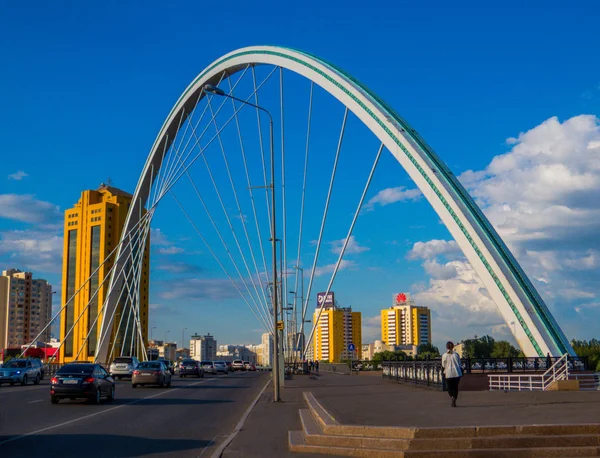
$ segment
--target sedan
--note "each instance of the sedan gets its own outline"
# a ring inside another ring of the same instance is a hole
[[[205,373],[211,374],[215,374],[216,376],[217,372],[216,369],[212,361],[202,361],[201,363],[202,369],[203,369]]]
[[[85,363],[67,364],[61,367],[51,380],[51,386],[50,391],[52,404],[57,404],[60,399],[68,398],[72,400],[82,398],[86,399],[96,404],[100,403],[103,397],[110,401],[115,400],[115,381],[100,364]]]
[[[227,374],[228,372],[228,368],[225,362],[219,361],[218,361],[213,362],[213,363],[216,374],[220,373]]]
[[[41,365],[36,364],[33,360],[25,359],[12,359],[4,364],[0,369],[0,385],[3,383],[8,383],[11,385],[18,383],[25,386],[30,381],[37,385],[40,381],[42,377],[41,372]]]
[[[186,359],[181,362],[179,374],[180,378],[186,377],[189,375],[196,376],[200,378],[204,376],[204,371],[198,362],[192,359]]]
[[[132,388],[135,388],[139,385],[158,385],[161,387],[171,387],[171,373],[168,367],[161,362],[155,361],[150,362],[143,362],[139,364],[132,374]]]

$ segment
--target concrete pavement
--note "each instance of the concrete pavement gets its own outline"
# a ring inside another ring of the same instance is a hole
[[[48,380],[39,386],[21,387],[0,387],[0,456],[7,457],[28,455],[52,457],[86,456],[92,457],[121,458],[150,456],[157,457],[190,457],[209,456],[232,431],[242,415],[269,379],[268,375],[255,372],[244,372],[215,377],[174,379],[172,388],[141,387],[133,389],[129,381],[116,382],[117,400],[97,406],[78,401],[62,401],[57,405],[50,404]]]

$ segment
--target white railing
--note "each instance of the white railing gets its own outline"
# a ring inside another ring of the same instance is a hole
[[[579,380],[579,389],[583,391],[593,391],[600,390],[600,372],[598,373],[569,373],[569,379],[575,380]]]
[[[569,380],[568,354],[565,354],[552,365],[547,371],[542,374],[489,374],[489,390],[499,390],[508,391],[512,390],[523,391],[532,391],[536,390],[543,391],[547,389],[551,384],[558,380]]]

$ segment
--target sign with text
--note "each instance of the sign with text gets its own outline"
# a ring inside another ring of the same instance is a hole
[[[329,293],[323,292],[317,293],[317,308],[319,308],[324,306],[326,307],[335,305],[334,304],[334,292],[330,291]]]

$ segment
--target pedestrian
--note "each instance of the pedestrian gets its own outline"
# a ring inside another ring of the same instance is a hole
[[[311,360],[310,363],[310,368],[311,372],[314,371],[315,365],[314,361]]]
[[[456,408],[456,402],[458,395],[458,388],[462,373],[460,357],[453,349],[455,345],[450,341],[446,343],[447,352],[442,357],[442,367],[443,369],[449,396],[452,398],[451,406]]]
[[[315,370],[318,375],[319,371],[319,361],[317,361],[319,360],[315,361]]]

